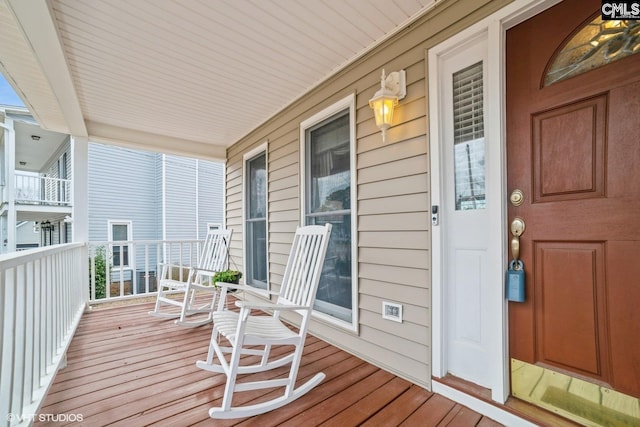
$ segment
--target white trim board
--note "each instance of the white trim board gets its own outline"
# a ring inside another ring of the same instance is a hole
[[[432,384],[432,391],[452,400],[467,407],[504,425],[512,427],[537,427],[537,425],[521,418],[514,414],[494,405],[474,397],[441,383],[434,381]]]

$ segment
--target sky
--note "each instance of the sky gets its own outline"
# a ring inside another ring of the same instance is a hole
[[[24,107],[23,101],[18,97],[9,83],[7,82],[2,74],[0,74],[0,104],[7,105]]]

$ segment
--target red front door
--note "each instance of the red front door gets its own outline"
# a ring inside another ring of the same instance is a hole
[[[512,358],[586,380],[640,398],[640,57],[636,54],[546,86],[545,75],[553,56],[579,28],[600,14],[601,1],[567,0],[507,31],[507,145],[508,193],[520,188],[524,195],[524,203],[516,208],[509,203],[508,218],[521,217],[527,226],[520,239],[520,254],[526,274],[526,302],[509,304],[510,354]]]

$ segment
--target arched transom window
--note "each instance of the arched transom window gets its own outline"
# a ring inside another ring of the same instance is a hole
[[[588,23],[574,35],[556,55],[553,59],[545,77],[544,87],[557,82],[583,73],[631,55],[640,52],[640,21],[628,20],[613,20],[603,21],[600,16]]]

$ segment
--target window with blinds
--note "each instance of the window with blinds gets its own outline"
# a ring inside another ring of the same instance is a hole
[[[454,141],[456,144],[483,137],[484,135],[483,110],[483,77],[482,62],[477,63],[457,72],[453,74],[453,95],[454,117]]]
[[[456,210],[485,209],[485,152],[483,98],[483,62],[478,62],[453,74],[453,105],[455,192]]]

